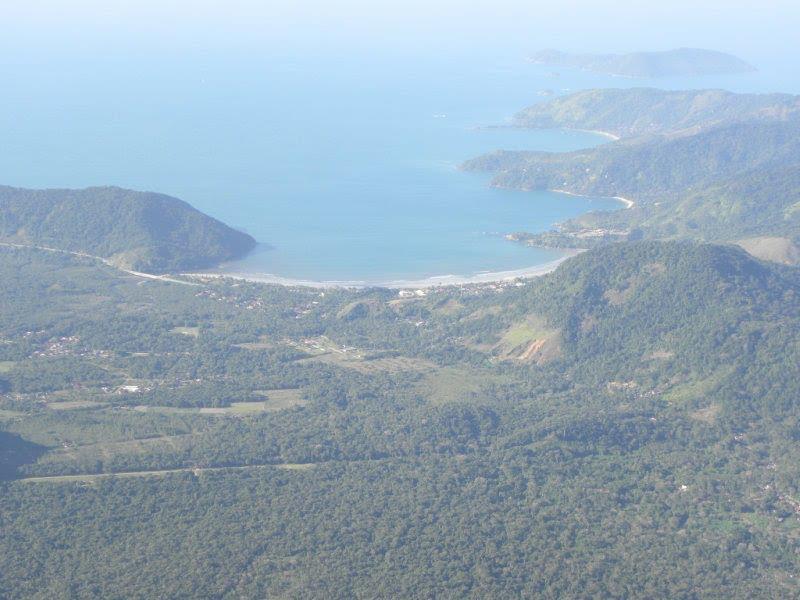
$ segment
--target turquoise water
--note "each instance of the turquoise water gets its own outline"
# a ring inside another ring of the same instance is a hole
[[[354,55],[297,57],[264,50],[263,54],[130,54],[53,58],[34,64],[1,63],[0,74],[9,85],[0,99],[0,183],[30,187],[78,187],[110,184],[171,194],[254,236],[262,245],[247,258],[224,267],[229,271],[274,275],[294,280],[376,282],[513,270],[550,262],[560,255],[556,251],[528,248],[502,238],[512,231],[543,231],[557,222],[588,211],[620,208],[614,200],[577,198],[547,192],[529,193],[490,189],[487,177],[457,171],[459,162],[497,148],[566,151],[603,143],[604,139],[589,133],[557,131],[521,131],[499,127],[518,109],[541,98],[542,89],[560,93],[585,87],[619,85],[619,80],[583,73],[554,73],[525,64],[521,58],[464,61]]]

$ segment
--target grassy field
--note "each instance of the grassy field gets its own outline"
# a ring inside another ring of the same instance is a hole
[[[152,412],[166,414],[200,414],[200,409],[196,408],[186,408],[162,406],[140,405],[132,407],[132,409],[137,412]]]
[[[382,358],[367,358],[365,351],[357,348],[341,346],[324,336],[306,340],[301,344],[293,344],[311,356],[299,360],[304,361],[316,361],[356,370],[365,373],[416,371],[429,371],[437,368],[435,364],[427,360],[400,356],[394,356]]]
[[[238,411],[252,411],[249,405],[262,405],[261,411],[277,411],[305,405],[306,401],[303,395],[303,390],[294,388],[296,389],[284,389],[260,390],[256,392],[257,395],[265,397],[265,401],[252,403],[236,403],[232,406],[239,406]]]
[[[96,408],[109,406],[105,403],[86,400],[77,400],[75,401],[71,401],[51,402],[47,404],[47,407],[52,410],[62,411],[71,410],[75,410]]]
[[[194,467],[162,470],[140,471],[112,473],[32,477],[24,478],[18,481],[25,483],[72,483],[76,482],[91,483],[101,479],[116,478],[149,477],[156,477],[179,473],[191,473],[197,476],[210,472],[237,471],[273,468],[292,471],[308,471],[317,466],[312,463],[302,464],[288,464],[262,465],[253,465],[226,467],[206,467],[202,468]]]
[[[541,318],[532,316],[508,329],[494,348],[494,353],[501,359],[516,359],[526,361],[544,362],[558,355],[560,351],[559,336],[558,331],[549,327]]]
[[[0,409],[0,422],[10,420],[16,418],[25,416],[25,413],[18,412],[9,410]]]
[[[193,337],[199,337],[200,327],[175,327],[170,330],[170,333],[178,334]]]
[[[256,351],[263,350],[267,350],[273,348],[275,344],[265,341],[259,342],[252,342],[236,344],[234,346],[242,349]]]
[[[244,416],[253,415],[264,412],[273,412],[304,405],[306,403],[301,389],[275,389],[271,390],[258,390],[253,393],[265,399],[261,400],[244,402],[234,402],[228,407],[212,407],[190,408],[141,405],[133,409],[140,412],[157,412],[165,414],[177,414],[217,416]]]
[[[436,305],[433,309],[434,312],[440,315],[447,316],[453,316],[458,314],[465,310],[465,306],[459,301],[451,298],[446,301]]]
[[[680,404],[700,399],[709,396],[722,381],[732,373],[733,367],[725,367],[716,371],[706,378],[698,379],[676,387],[666,393],[664,397],[667,401]]]
[[[432,404],[445,404],[451,402],[460,402],[467,401],[475,395],[479,396],[482,386],[491,381],[493,376],[470,370],[450,367],[444,367],[428,373],[417,385],[418,392]]]
[[[554,333],[552,329],[547,328],[545,324],[539,319],[535,317],[530,317],[524,321],[513,326],[501,337],[500,346],[505,352],[512,352],[522,346],[526,346],[533,341],[537,339],[544,338]]]
[[[170,451],[180,450],[190,439],[195,434],[189,433],[114,442],[102,442],[57,449],[52,452],[54,459],[67,461],[79,458],[88,458],[108,461],[119,455],[144,454],[152,451],[154,447],[161,446]]]

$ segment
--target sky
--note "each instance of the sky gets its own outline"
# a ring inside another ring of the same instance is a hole
[[[681,47],[709,47],[757,57],[800,49],[800,4],[795,0],[608,0],[602,1],[580,0],[401,0],[3,0],[0,4],[0,32],[3,44],[77,47],[94,44],[146,43],[169,46],[213,46],[259,44],[317,44],[321,51],[349,45],[405,51],[478,51],[483,45],[502,46],[519,51],[553,47],[578,51],[622,51]]]

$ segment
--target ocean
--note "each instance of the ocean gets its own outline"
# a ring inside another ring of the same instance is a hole
[[[258,51],[160,53],[156,51],[65,56],[33,64],[3,60],[0,75],[7,84],[0,99],[0,184],[34,188],[112,185],[171,194],[258,239],[259,247],[244,259],[223,266],[219,271],[319,282],[343,281],[371,284],[445,276],[463,277],[534,267],[559,259],[560,251],[526,247],[503,237],[517,231],[539,232],[587,211],[621,209],[620,202],[610,199],[573,197],[550,192],[518,192],[490,188],[488,177],[459,171],[460,162],[495,149],[568,151],[608,142],[600,135],[574,131],[526,131],[505,127],[514,112],[529,104],[583,88],[643,85],[759,89],[758,74],[704,81],[638,81],[526,64],[523,56],[472,57],[378,55],[344,50],[336,55],[269,50],[268,45]]]

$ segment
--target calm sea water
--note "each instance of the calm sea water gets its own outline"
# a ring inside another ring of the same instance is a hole
[[[266,50],[262,53],[165,55],[141,53],[65,57],[21,65],[4,58],[0,70],[5,85],[0,100],[0,183],[29,187],[76,187],[111,184],[172,194],[237,228],[247,231],[263,244],[248,257],[224,268],[231,271],[274,275],[290,279],[376,282],[510,270],[546,263],[558,257],[558,252],[524,247],[501,237],[513,231],[543,231],[557,222],[588,211],[620,208],[614,200],[577,198],[547,192],[527,193],[490,189],[487,177],[457,171],[459,162],[496,148],[566,151],[603,143],[603,138],[589,133],[557,131],[522,131],[499,128],[517,110],[552,93],[557,94],[588,87],[635,85],[643,83],[577,72],[556,73],[526,64],[520,57],[465,61],[434,58],[370,57],[355,53],[338,56],[292,56]],[[711,85],[757,87],[754,79],[733,81],[665,82],[671,87]]]

